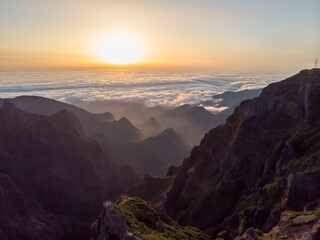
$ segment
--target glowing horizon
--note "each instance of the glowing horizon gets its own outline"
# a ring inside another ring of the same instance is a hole
[[[318,26],[320,2],[316,0],[298,1],[299,0],[269,1],[261,2],[246,0],[242,2],[237,1],[225,2],[210,0],[147,1],[143,0],[129,1],[74,0],[66,1],[32,0],[25,2],[15,0],[2,0],[0,6],[0,68],[75,67],[110,67],[120,68],[124,67],[147,68],[210,68],[233,69],[295,69],[311,67],[316,57],[320,58],[320,31]],[[122,32],[127,35],[121,37]]]

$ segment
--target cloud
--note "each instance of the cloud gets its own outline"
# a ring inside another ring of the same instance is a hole
[[[209,71],[197,71],[191,70],[187,71],[161,70],[112,70],[88,69],[82,71],[70,70],[28,71],[0,71],[0,93],[2,98],[14,97],[21,95],[37,95],[51,98],[67,102],[73,101],[77,99],[85,101],[104,100],[123,101],[130,102],[143,103],[149,106],[175,106],[183,104],[192,104],[199,105],[205,102],[212,101],[212,96],[227,90],[234,91],[264,87],[271,82],[277,81],[286,77],[288,73],[256,73],[252,74],[244,73],[220,73]],[[216,111],[214,105],[207,107],[212,111]]]
[[[210,112],[215,114],[227,109],[229,108],[227,107],[222,107],[208,106],[204,106],[205,109]]]

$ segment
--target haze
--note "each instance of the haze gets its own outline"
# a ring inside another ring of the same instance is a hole
[[[143,51],[132,65],[118,64],[117,67],[168,68],[199,68],[273,70],[280,69],[284,71],[288,70],[311,67],[316,57],[320,55],[320,37],[319,16],[320,4],[319,0],[295,1],[290,0],[276,1],[225,1],[203,0],[199,1],[183,0],[172,1],[168,0],[156,1],[130,0],[116,1],[88,0],[53,1],[45,0],[0,0],[0,63],[2,69],[13,69],[43,67],[111,67],[99,58],[99,48],[97,54],[97,47],[104,38],[113,33],[124,32],[139,40],[139,44],[143,47]],[[126,63],[128,59],[121,59],[120,63]]]

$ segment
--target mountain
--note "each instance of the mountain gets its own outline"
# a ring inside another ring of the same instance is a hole
[[[134,197],[139,197],[147,201],[152,203],[153,205],[158,206],[160,205],[163,199],[165,194],[170,188],[174,179],[174,176],[168,176],[168,173],[167,176],[163,177],[159,177],[155,176],[145,175],[143,181],[139,184],[127,192],[128,195]]]
[[[91,222],[99,213],[102,202],[106,199],[112,199],[127,191],[141,181],[140,175],[127,166],[119,167],[105,158],[101,149],[96,142],[87,140],[83,132],[81,124],[74,115],[64,110],[50,116],[38,115],[20,110],[11,102],[5,100],[0,102],[0,172],[7,180],[1,182],[1,189],[7,189],[6,185],[9,183],[12,194],[4,193],[4,197],[0,198],[0,205],[9,206],[4,215],[8,217],[7,228],[0,230],[11,237],[15,228],[25,232],[37,228],[40,235],[42,227],[51,231],[61,221],[67,216],[83,223]],[[15,221],[19,223],[20,217],[28,224],[24,228],[15,225]],[[75,231],[73,237],[77,235]],[[22,203],[21,207],[17,204]],[[45,220],[48,218],[53,220]]]
[[[148,119],[140,129],[136,127],[124,116],[119,120],[113,120],[113,116],[107,112],[100,114],[91,113],[75,106],[47,98],[32,96],[22,96],[7,100],[13,103],[19,108],[28,112],[49,116],[63,110],[73,113],[78,118],[80,123],[83,127],[83,134],[89,139],[97,141],[101,144],[103,152],[109,156],[109,160],[118,164],[131,166],[142,173],[161,175],[165,173],[167,167],[171,164],[176,164],[187,155],[188,150],[180,137],[173,131],[166,131],[171,133],[164,135],[163,130],[157,120],[153,118]]]
[[[27,196],[24,192],[19,189],[8,175],[0,173],[0,206],[1,204],[0,213],[0,233],[1,239],[8,240],[14,239],[39,240],[45,239],[48,240],[62,239],[66,240],[79,239],[89,239],[88,224],[80,222],[80,221],[73,217],[63,216],[62,215],[56,216],[45,210],[34,200]]]
[[[26,111],[37,114],[47,115],[51,115],[56,113],[62,110],[66,110],[75,115],[79,119],[81,123],[85,123],[91,120],[94,120],[104,122],[109,122],[114,121],[114,117],[111,113],[107,112],[99,114],[94,114],[89,112],[85,110],[69,104],[57,101],[52,99],[36,96],[20,96],[15,98],[7,100],[13,103],[19,108]]]
[[[234,92],[232,91],[227,91],[221,94],[215,95],[214,94],[213,99],[220,100],[215,106],[215,107],[219,108],[223,107],[227,107],[228,108],[216,114],[216,119],[217,125],[224,123],[228,116],[232,114],[236,107],[240,105],[241,102],[248,99],[252,99],[260,95],[262,91],[262,89],[254,89],[252,90],[243,90]]]
[[[253,227],[268,233],[279,222],[281,213],[287,210],[300,212],[310,205],[316,207],[320,200],[320,108],[320,69],[302,70],[299,74],[280,82],[272,84],[263,89],[259,96],[251,100],[243,101],[235,110],[225,123],[209,131],[202,140],[199,146],[194,147],[189,157],[184,160],[178,171],[164,204],[167,213],[182,224],[193,225],[198,227],[215,237],[223,235],[225,239],[231,239],[245,232],[248,228]]]
[[[186,104],[180,106],[170,107],[159,106],[151,107],[145,105],[141,103],[124,102],[104,100],[87,102],[85,101],[74,101],[72,103],[91,112],[103,112],[107,111],[112,112],[115,116],[119,118],[124,116],[131,121],[142,130],[143,136],[153,136],[160,133],[162,129],[173,128],[182,139],[190,151],[194,145],[198,145],[206,132],[215,127],[225,122],[226,118],[231,114],[236,106],[239,105],[242,100],[252,98],[257,96],[261,93],[261,89],[256,90],[246,90],[235,92],[227,92],[214,96],[211,100],[203,102],[203,106],[198,106]],[[207,110],[206,107],[222,108],[228,108],[218,113],[213,113]],[[220,102],[216,102],[219,98]],[[151,128],[151,132],[147,130]],[[158,125],[162,128],[160,130]]]
[[[140,126],[140,127],[143,131],[143,135],[147,137],[151,136],[155,136],[161,133],[162,129],[163,130],[161,126],[157,120],[153,117],[152,117],[149,119]]]
[[[188,154],[188,150],[182,140],[173,129],[165,129],[162,133],[156,136],[150,137],[138,142],[130,143],[118,143],[114,144],[102,138],[97,140],[106,152],[109,158],[121,165],[126,165],[130,166],[142,174],[159,175],[164,175],[168,166],[178,164]]]
[[[22,96],[11,99],[7,99],[13,103],[19,108],[28,112],[38,114],[47,115],[51,115],[56,113],[62,110],[66,110],[71,113],[75,115],[79,120],[83,127],[85,134],[90,137],[93,137],[98,134],[103,134],[110,140],[118,142],[132,142],[137,141],[141,139],[141,134],[140,130],[135,127],[125,118],[120,119],[119,121],[115,121],[113,116],[110,112],[106,112],[99,114],[91,113],[85,110],[69,104],[46,98],[35,96]]]
[[[191,240],[205,240],[210,238],[198,229],[190,226],[184,227],[180,225],[168,218],[163,217],[147,202],[139,198],[131,198],[123,197],[115,203],[108,201],[104,203],[103,209],[98,219],[91,225],[91,239],[100,240],[108,239],[131,240],[144,239],[142,240],[153,239],[168,239]]]
[[[218,107],[223,107],[223,106],[234,109],[237,106],[243,101],[245,100],[254,98],[260,95],[262,91],[262,89],[256,89],[250,90],[246,89],[248,90],[235,91],[237,92],[231,91],[227,91],[220,94],[215,95],[211,98],[221,100],[218,104]]]
[[[103,122],[91,123],[89,127],[91,134],[89,132],[88,134],[92,139],[103,138],[111,142],[121,143],[134,142],[141,140],[143,134],[142,134],[141,130],[135,127],[127,118],[123,117],[119,120],[118,120],[111,122]]]

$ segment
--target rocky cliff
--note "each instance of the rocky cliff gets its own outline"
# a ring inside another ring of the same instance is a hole
[[[225,239],[230,239],[245,232],[249,227],[254,227],[266,232],[270,231],[280,220],[281,212],[287,210],[302,211],[306,206],[320,200],[320,74],[320,69],[302,70],[299,74],[264,88],[259,97],[242,102],[224,124],[212,129],[202,140],[200,145],[193,148],[190,155],[179,168],[173,184],[164,203],[167,213],[182,224],[194,225],[206,231],[214,237],[223,234]]]

